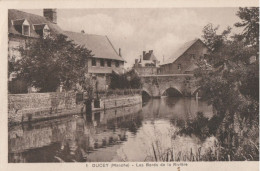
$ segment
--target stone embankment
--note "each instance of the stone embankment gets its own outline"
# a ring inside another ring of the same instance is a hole
[[[58,93],[54,92],[52,93],[42,93],[20,94],[8,94],[8,120],[9,124],[28,122],[44,120],[66,116],[68,115],[84,113],[86,109],[82,98],[80,101],[77,98],[76,93],[72,92],[64,92]],[[130,106],[135,104],[142,103],[142,99],[141,95],[136,94],[134,95],[126,95],[114,97],[109,98],[109,97],[100,99],[100,108],[94,108],[93,104],[93,111],[97,111],[110,109],[119,107]]]

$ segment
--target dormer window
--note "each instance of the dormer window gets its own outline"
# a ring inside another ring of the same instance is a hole
[[[23,35],[28,36],[30,36],[30,27],[29,22],[25,19],[20,19],[18,20],[12,20],[12,24],[13,24],[15,29]]]
[[[26,36],[30,36],[30,29],[28,25],[23,25],[23,33],[22,34]]]
[[[34,24],[33,27],[36,33],[42,37],[45,38],[50,35],[50,30],[47,24]]]

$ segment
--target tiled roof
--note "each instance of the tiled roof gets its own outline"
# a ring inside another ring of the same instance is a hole
[[[17,35],[22,35],[21,30],[22,29],[17,29],[16,25],[22,25],[26,19],[30,26],[30,37],[39,38],[40,36],[37,32],[37,30],[42,29],[44,28],[45,24],[47,24],[50,30],[51,35],[52,34],[65,34],[77,44],[84,46],[88,49],[91,50],[94,57],[99,58],[110,59],[122,61],[126,61],[121,57],[120,57],[110,41],[107,36],[96,35],[90,34],[86,34],[64,31],[56,24],[53,23],[49,21],[42,16],[37,15],[13,9],[9,9],[8,12],[8,33],[14,34]],[[14,26],[13,24],[12,22],[14,22]]]
[[[195,42],[200,41],[202,40],[198,39],[194,39],[194,40],[184,43],[173,55],[162,64],[160,65],[165,65],[171,63],[172,63],[187,51]]]
[[[93,57],[98,58],[111,59],[115,60],[126,61],[121,57],[120,57],[110,41],[107,36],[97,35],[81,33],[72,32],[68,31],[64,31],[64,34],[68,36],[69,39],[73,40],[76,44],[86,47],[87,49],[92,51]]]
[[[37,34],[33,28],[33,25],[36,24],[47,24],[50,29],[51,34],[60,34],[63,32],[57,24],[52,23],[45,19],[45,17],[29,13],[28,13],[13,9],[9,9],[8,12],[8,33],[11,33],[17,35],[22,35],[20,31],[16,29],[15,28],[12,23],[15,19],[15,24],[22,24],[26,19],[29,23],[30,27],[30,37],[39,38],[40,36],[41,35]]]
[[[25,19],[20,19],[16,20],[13,20],[13,25],[22,25],[24,23]]]

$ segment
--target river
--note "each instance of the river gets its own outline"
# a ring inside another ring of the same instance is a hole
[[[177,134],[179,128],[177,124],[181,123],[186,124],[186,122],[195,118],[198,111],[203,112],[204,116],[208,118],[212,118],[212,108],[205,102],[191,98],[173,98],[167,97],[159,99],[152,99],[142,104],[99,112],[94,112],[90,115],[75,115],[68,117],[47,121],[14,126],[9,128],[8,138],[9,144],[8,149],[9,153],[8,157],[8,161],[12,163],[23,162],[29,163],[34,162],[100,162],[137,161],[141,162],[146,161],[158,161],[163,160],[164,151],[171,150],[175,156],[181,153],[186,154],[200,150],[203,154],[203,150],[214,145],[215,137],[209,137],[202,139],[193,135],[183,135]]]

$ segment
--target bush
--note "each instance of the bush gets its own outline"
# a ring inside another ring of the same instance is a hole
[[[142,86],[141,79],[135,71],[134,69],[123,74],[118,74],[114,72],[113,72],[111,76],[110,89],[140,89]]]

